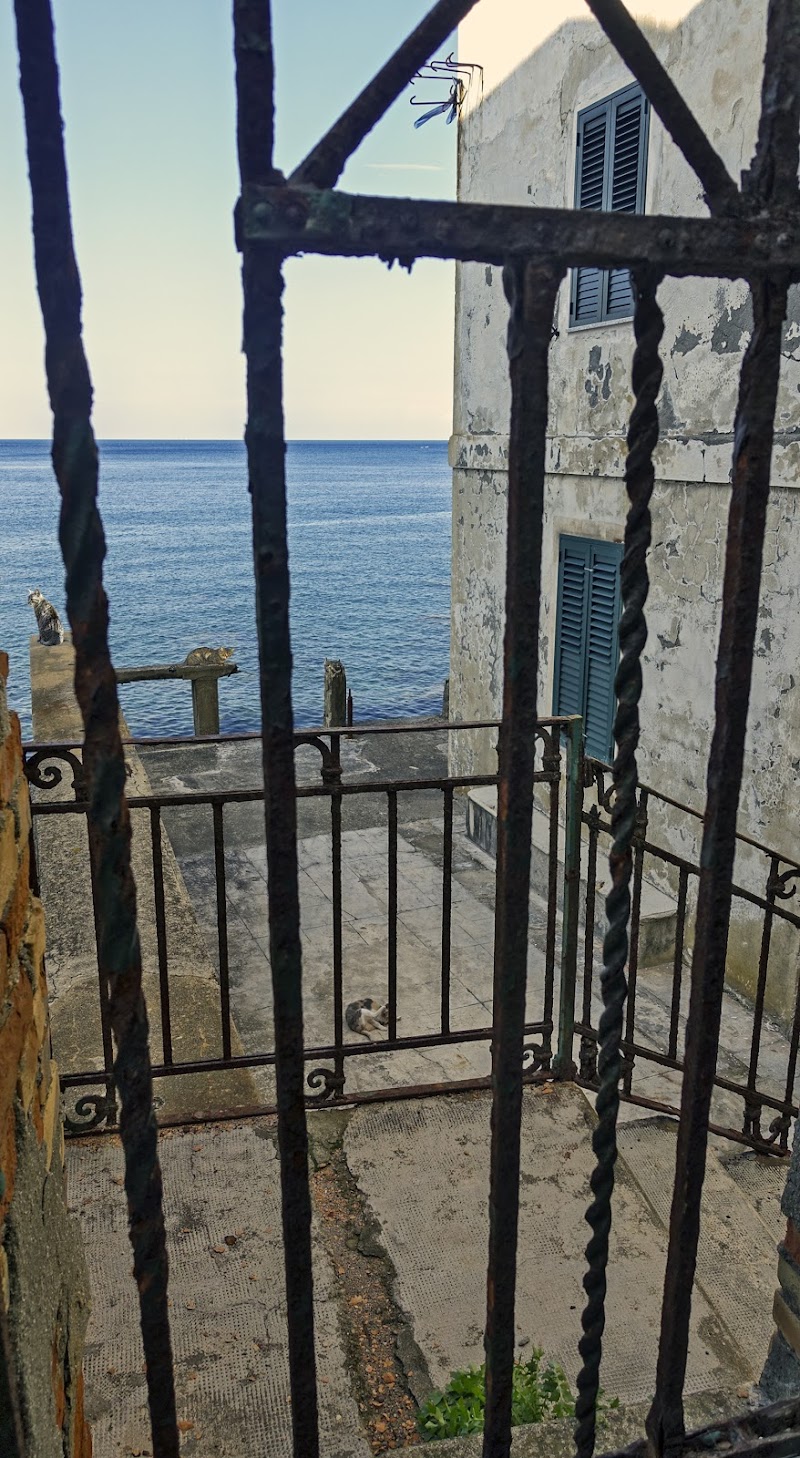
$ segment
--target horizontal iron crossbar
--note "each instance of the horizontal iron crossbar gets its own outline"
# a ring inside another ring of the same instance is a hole
[[[500,265],[515,257],[547,257],[568,265],[613,265],[649,263],[669,275],[741,278],[780,274],[792,281],[800,279],[800,225],[781,211],[753,218],[692,218],[388,198],[285,186],[275,187],[253,186],[243,191],[241,213],[245,241],[268,244],[288,256],[305,252],[344,256],[374,256],[409,266],[418,257],[448,258]]]

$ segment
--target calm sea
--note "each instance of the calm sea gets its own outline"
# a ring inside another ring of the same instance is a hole
[[[439,442],[302,442],[288,447],[289,530],[295,718],[299,726],[321,721],[324,658],[342,659],[354,697],[356,718],[400,716],[439,712],[449,653],[450,483],[446,444]],[[259,728],[259,695],[245,451],[241,442],[114,442],[101,445],[100,501],[109,545],[105,577],[111,605],[111,646],[116,666],[176,662],[195,646],[233,645],[241,672],[220,684],[221,729],[230,732]],[[63,572],[57,540],[58,498],[46,442],[0,442],[0,645],[11,657],[10,700],[30,734],[29,636],[36,624],[27,602],[28,588],[38,585],[64,615]],[[188,683],[161,682],[120,687],[123,707],[133,734],[144,735],[192,733],[191,694]]]

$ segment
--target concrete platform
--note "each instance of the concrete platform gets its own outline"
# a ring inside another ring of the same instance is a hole
[[[173,1337],[185,1452],[195,1458],[282,1458],[290,1451],[286,1336],[277,1164],[271,1121],[166,1131],[161,1137],[171,1274]],[[333,1145],[344,1152],[344,1181],[352,1183],[362,1215],[353,1259],[362,1264],[364,1293],[376,1264],[386,1271],[395,1307],[390,1322],[398,1377],[421,1399],[456,1367],[482,1361],[487,1233],[489,1098],[480,1092],[310,1115],[315,1165],[328,1162]],[[577,1372],[593,1113],[580,1089],[563,1086],[526,1091],[524,1099],[517,1316],[520,1353],[532,1342],[562,1362],[571,1380]],[[88,1411],[94,1427],[95,1458],[118,1458],[149,1449],[145,1393],[121,1179],[121,1152],[115,1138],[71,1141],[67,1150],[69,1198],[84,1227],[94,1298],[87,1357]],[[712,1153],[704,1213],[704,1242],[693,1308],[687,1383],[689,1421],[737,1408],[736,1388],[759,1373],[769,1339],[776,1258],[773,1235],[741,1192],[732,1208],[733,1181]],[[608,1447],[635,1437],[653,1385],[666,1240],[660,1191],[674,1150],[673,1125],[622,1130],[611,1246],[603,1386],[633,1411],[609,1424]],[[326,1458],[364,1458],[370,1452],[357,1401],[370,1377],[351,1338],[353,1312],[363,1297],[346,1297],[330,1226],[317,1203],[314,1230],[314,1264],[322,1450]],[[564,1424],[551,1431],[552,1447],[542,1446],[540,1433],[519,1431],[514,1452],[555,1457],[569,1451]],[[780,1162],[761,1161],[749,1174],[773,1199],[784,1180]],[[478,1451],[473,1441],[436,1448],[452,1455]]]

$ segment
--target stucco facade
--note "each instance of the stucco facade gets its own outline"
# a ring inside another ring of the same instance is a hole
[[[746,286],[722,281],[666,279],[658,293],[666,323],[650,568],[649,637],[644,663],[641,778],[679,799],[702,809],[713,712],[713,672],[719,627],[737,378],[751,322]],[[450,713],[454,720],[499,715],[501,700],[509,395],[505,343],[507,312],[499,271],[470,263],[459,266],[457,280],[453,478],[453,572]],[[525,53],[517,0],[500,0],[508,13],[490,45],[484,19],[463,22],[459,39],[460,56],[484,64],[483,94],[474,86],[460,122],[459,195],[463,200],[573,207],[577,113],[630,83],[630,75],[594,21],[570,19],[512,70],[508,57]],[[540,713],[552,710],[559,538],[563,533],[622,541],[626,505],[623,474],[633,340],[630,320],[569,329],[569,277],[560,288],[552,350],[542,596]],[[800,640],[800,533],[793,528],[800,504],[800,301],[793,290],[785,339],[740,829],[792,857],[800,850],[795,804],[800,732],[797,650]],[[647,23],[652,43],[736,179],[749,164],[756,140],[767,0],[703,0],[677,24]],[[650,117],[645,211],[704,215],[699,183],[655,116]],[[746,990],[753,983],[759,931],[743,917],[731,941],[731,974]],[[786,1017],[795,1003],[795,954],[788,942],[770,983],[769,1004]],[[458,771],[492,770],[485,737],[457,735]],[[678,814],[662,824],[675,849],[695,852],[698,839]],[[764,858],[744,853],[737,873],[763,892]]]

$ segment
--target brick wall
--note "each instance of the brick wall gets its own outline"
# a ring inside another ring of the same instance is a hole
[[[66,1209],[63,1132],[57,1071],[52,1058],[44,960],[45,932],[42,905],[30,890],[30,801],[23,772],[19,718],[7,710],[8,657],[0,652],[0,1297],[8,1339],[0,1344],[0,1455],[15,1458],[19,1450],[8,1392],[16,1391],[26,1452],[39,1458],[91,1458],[91,1435],[84,1419],[82,1357],[89,1307],[88,1277],[77,1226]]]

